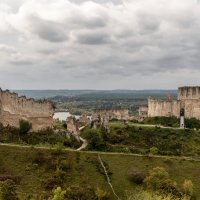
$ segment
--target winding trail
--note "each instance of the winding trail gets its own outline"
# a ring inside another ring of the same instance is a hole
[[[98,158],[100,162],[106,176],[107,180],[108,183],[113,193],[116,197],[118,200],[120,200],[119,196],[117,195],[114,189],[110,179],[107,172],[106,168],[100,156],[100,154],[98,154]]]
[[[86,148],[88,144],[86,139],[85,139],[81,137],[80,138],[81,142],[82,140],[82,145],[77,149],[76,150],[76,151],[80,151]],[[83,126],[79,128],[79,131],[83,130],[86,126]]]
[[[117,155],[128,156],[141,157],[145,157],[158,158],[165,159],[170,158],[168,159],[173,159],[177,160],[184,159],[188,161],[193,161],[200,162],[200,158],[199,157],[193,158],[195,157],[179,156],[172,156],[154,155],[150,155],[152,156],[140,154],[126,153],[112,152],[108,152],[90,151],[82,151],[81,153],[95,154],[106,155]],[[29,148],[40,149],[49,150],[56,149],[56,147],[39,146],[27,145],[18,144],[8,143],[0,143],[0,146],[16,147],[19,148]],[[77,150],[72,149],[68,148],[64,148],[63,151],[67,151],[76,152]]]
[[[76,150],[76,151],[80,151],[86,148],[88,144],[87,141],[88,140],[86,140],[81,137],[80,136],[80,140],[83,142],[81,146],[77,149]]]

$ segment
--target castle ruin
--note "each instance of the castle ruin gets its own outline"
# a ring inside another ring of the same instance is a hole
[[[147,117],[164,116],[168,117],[172,116],[175,116],[179,118],[182,110],[184,113],[185,118],[193,118],[200,119],[200,86],[196,86],[190,87],[186,86],[188,87],[182,87],[178,88],[178,99],[176,100],[165,101],[163,100],[156,100],[150,97],[149,96],[148,103],[148,110]]]
[[[105,119],[109,121],[113,119],[121,120],[126,121],[129,119],[129,113],[128,109],[97,109],[92,112],[92,120],[96,120],[97,119],[100,117]]]
[[[54,107],[52,103],[46,100],[40,100],[28,99],[24,96],[20,97],[15,93],[11,93],[9,90],[3,91],[0,88],[0,121],[4,126],[11,125],[9,126],[19,127],[19,121],[22,119],[28,121],[32,124],[32,130],[36,131],[42,129],[49,127],[52,127],[53,123],[53,121]]]
[[[125,122],[126,121],[129,119],[129,113],[128,109],[95,109],[92,113],[92,127],[96,129],[97,128],[103,127],[107,129],[108,127],[109,121],[115,119],[120,120]]]

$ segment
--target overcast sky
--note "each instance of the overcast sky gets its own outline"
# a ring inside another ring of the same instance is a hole
[[[179,86],[188,85],[200,85],[200,4],[198,0],[97,0],[90,1],[79,0],[0,0],[0,87],[11,89],[175,89]]]

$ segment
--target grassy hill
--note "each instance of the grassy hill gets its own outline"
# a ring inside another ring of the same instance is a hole
[[[62,151],[58,150],[38,149],[32,147],[28,148],[7,146],[0,145],[0,180],[8,176],[9,176],[15,180],[17,185],[17,189],[20,199],[46,199],[50,196],[53,187],[60,185],[64,188],[70,188],[72,192],[76,193],[77,192],[87,194],[89,194],[98,187],[110,194],[111,199],[115,199],[106,181],[106,179],[98,159],[97,153],[85,152]],[[179,187],[183,183],[184,179],[191,179],[194,184],[194,191],[198,200],[200,197],[200,174],[199,176],[200,161],[196,160],[192,160],[190,161],[183,158],[157,157],[126,155],[103,153],[102,152],[101,157],[105,164],[109,172],[114,188],[121,199],[126,199],[126,192],[135,192],[136,185],[129,181],[128,175],[130,171],[135,170],[143,171],[146,173],[154,167],[159,166],[164,167],[177,182]],[[62,180],[62,184],[58,181]],[[59,171],[58,168],[63,170]]]

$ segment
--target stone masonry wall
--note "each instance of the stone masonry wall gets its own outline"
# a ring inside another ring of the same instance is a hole
[[[54,108],[53,104],[49,102],[44,100],[44,101],[39,100],[37,101],[33,99],[28,99],[25,97],[19,97],[16,93],[12,93],[7,90],[5,91],[0,90],[0,122],[4,125],[9,125],[17,127],[19,126],[19,120],[22,119],[29,121],[32,125],[32,129],[34,130],[38,130],[49,127],[52,127],[53,121]]]
[[[102,118],[104,118],[108,120],[116,119],[121,120],[128,120],[129,118],[129,114],[128,109],[96,109],[98,110],[94,110],[92,114],[92,120],[94,120],[98,119],[99,115]]]
[[[178,100],[182,100],[195,99],[199,99],[200,101],[200,88],[199,86],[196,86],[192,87],[180,87],[178,90]]]
[[[170,116],[174,116],[179,117],[180,109],[180,101],[172,101],[170,102],[161,100],[157,100],[150,98],[148,100],[148,117],[163,116],[169,117]]]

